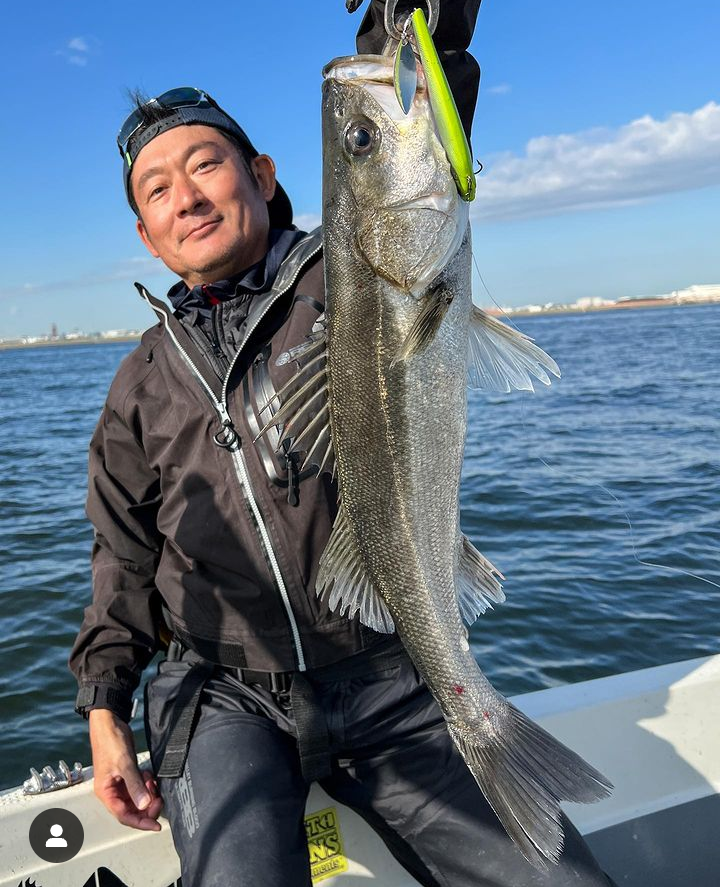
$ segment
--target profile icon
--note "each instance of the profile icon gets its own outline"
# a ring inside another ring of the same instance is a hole
[[[45,846],[49,848],[58,847],[67,848],[68,846],[67,840],[62,837],[63,829],[62,825],[55,823],[50,828],[51,837],[45,842]]]
[[[33,852],[41,859],[50,863],[60,863],[70,861],[80,850],[84,841],[84,829],[78,817],[69,810],[57,807],[44,809],[35,817],[30,826],[29,833],[29,842]]]

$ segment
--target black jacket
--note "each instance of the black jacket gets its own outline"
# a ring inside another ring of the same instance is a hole
[[[177,320],[168,305],[141,291],[160,319],[120,366],[90,445],[87,513],[96,530],[92,556],[93,596],[71,653],[70,666],[79,683],[78,709],[108,708],[128,720],[132,696],[142,671],[161,645],[165,626],[204,658],[225,665],[265,671],[301,670],[331,664],[385,639],[355,621],[331,612],[314,593],[318,565],[336,514],[336,488],[326,475],[300,474],[294,456],[274,453],[277,432],[252,443],[269,412],[260,410],[295,371],[292,363],[277,368],[275,357],[305,340],[325,307],[320,231],[298,238],[266,291],[253,294],[250,314],[237,298],[221,303],[212,315],[221,334],[218,354],[204,324]],[[466,51],[481,0],[444,0],[436,39],[468,128],[478,87],[478,67]],[[378,27],[384,3],[373,0],[357,40],[360,52],[379,52],[385,39]]]

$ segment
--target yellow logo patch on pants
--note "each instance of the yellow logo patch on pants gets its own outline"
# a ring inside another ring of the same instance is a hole
[[[327,878],[338,874],[347,870],[348,866],[347,858],[345,857],[336,809],[331,807],[312,814],[305,818],[305,826],[310,860],[312,881],[316,883]]]

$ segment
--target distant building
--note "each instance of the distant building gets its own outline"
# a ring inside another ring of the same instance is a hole
[[[720,301],[720,284],[709,284],[705,285],[693,285],[681,290],[674,291],[670,294],[670,298],[679,303],[713,302]]]
[[[601,297],[596,296],[594,297],[584,297],[577,299],[573,306],[579,310],[585,310],[609,306],[614,304],[614,301],[605,299]]]

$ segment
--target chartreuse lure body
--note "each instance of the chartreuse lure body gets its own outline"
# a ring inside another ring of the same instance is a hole
[[[439,138],[446,152],[460,196],[466,201],[472,201],[475,196],[476,185],[470,148],[462,124],[456,104],[441,64],[423,11],[417,7],[412,14],[411,21],[417,51],[424,70],[430,103],[437,127]]]

